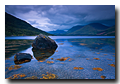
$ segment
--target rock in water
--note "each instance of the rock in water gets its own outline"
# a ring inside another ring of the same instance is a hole
[[[16,55],[14,57],[14,63],[16,64],[20,64],[24,63],[29,62],[31,61],[32,57],[30,54],[26,53],[16,53]]]
[[[36,40],[34,40],[32,45],[33,49],[38,49],[36,50],[40,49],[38,50],[49,49],[56,49],[58,47],[54,40],[53,40],[47,36],[42,34],[40,34],[34,39]]]

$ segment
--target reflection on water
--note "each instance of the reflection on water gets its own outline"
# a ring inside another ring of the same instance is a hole
[[[8,58],[17,53],[30,47],[33,41],[34,40],[5,40],[5,57]]]
[[[103,47],[103,46],[110,45],[114,46],[115,48],[115,38],[108,38],[110,39],[106,38],[98,38],[100,39],[96,38],[93,39],[89,38],[85,39],[87,38],[83,39],[68,39],[68,41],[74,45],[79,46],[85,46],[89,48],[95,49],[99,49]]]
[[[54,54],[55,50],[53,49],[48,49],[44,50],[46,49],[42,50],[37,50],[32,48],[33,54],[35,58],[39,61],[45,60],[46,59]]]
[[[16,66],[14,62],[14,55],[10,57],[5,60],[5,78],[12,79],[31,79],[29,78],[36,79],[42,79],[46,78],[48,79],[52,78],[63,79],[115,79],[115,66],[116,68],[115,59],[115,38],[81,38],[79,39],[54,39],[58,45],[58,47],[56,51],[54,50],[47,50],[43,51],[35,50],[32,49],[32,45],[31,47],[28,46],[24,51],[20,49],[21,50],[19,52],[23,53],[28,53],[32,55],[33,57],[30,62],[24,63]],[[7,42],[8,44],[6,48],[7,50],[6,54],[9,50],[7,48],[15,45],[11,42],[17,43],[18,42],[17,40],[13,40],[12,42],[9,41]],[[23,47],[15,46],[15,48],[21,48]],[[18,52],[17,50],[15,53],[19,53]],[[41,60],[44,60],[42,63]],[[25,39],[24,42],[26,42]],[[22,41],[19,42],[22,43]]]

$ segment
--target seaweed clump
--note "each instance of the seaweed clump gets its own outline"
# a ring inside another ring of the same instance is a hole
[[[92,59],[99,60],[99,58],[98,58],[94,58]]]
[[[22,67],[23,66],[17,65],[12,65],[7,69],[10,70],[16,70]]]
[[[15,75],[8,77],[10,78],[5,78],[8,79],[16,79],[21,78],[27,76],[24,74],[13,74]]]
[[[71,57],[63,57],[56,60],[63,61],[64,61],[68,59],[69,58]]]
[[[51,61],[47,61],[46,63],[50,64],[55,62]]]
[[[98,67],[96,68],[91,68],[94,70],[103,71],[103,69]]]
[[[113,67],[115,67],[115,64],[107,64]]]
[[[102,75],[101,78],[104,79],[107,77]]]
[[[41,75],[44,77],[39,79],[55,79],[59,77],[55,74],[47,73],[47,75],[43,74]]]
[[[24,79],[38,79],[37,76],[33,76],[31,77],[27,77]]]
[[[75,67],[72,69],[81,70],[85,68],[79,67]]]

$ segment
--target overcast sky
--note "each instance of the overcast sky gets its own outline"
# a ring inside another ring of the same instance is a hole
[[[101,23],[105,25],[110,26],[115,25],[115,6],[113,5],[6,5],[5,7],[5,11],[10,14],[23,20],[24,20],[29,23],[33,26],[42,30],[47,31],[51,31],[59,29],[60,30],[67,30],[76,25],[85,25],[91,23]]]

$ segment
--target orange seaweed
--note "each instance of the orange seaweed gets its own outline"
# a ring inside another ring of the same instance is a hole
[[[115,67],[115,65],[114,64],[110,64],[110,66]]]
[[[21,68],[23,66],[17,65],[12,65],[7,69],[11,70],[15,69],[14,70]]]
[[[82,43],[79,44],[82,45],[86,45],[88,44]]]
[[[27,75],[24,74],[22,74],[18,76],[22,77],[25,77]]]
[[[80,69],[78,67],[74,67],[73,69],[78,69],[76,70]]]
[[[81,70],[85,68],[79,67],[79,70]]]
[[[73,69],[81,70],[85,68],[79,67],[74,67]]]
[[[53,58],[50,59],[53,60]]]
[[[64,61],[68,59],[70,57],[65,57],[63,58],[63,57],[56,60],[63,61]]]
[[[23,74],[13,74],[15,75],[8,77],[10,78],[5,78],[8,79],[18,79],[20,77],[25,77],[27,75]]]
[[[98,53],[96,54],[101,54],[99,53]]]
[[[98,67],[96,68],[91,68],[94,70],[103,71],[103,69]]]
[[[43,74],[41,75],[44,77],[39,79],[56,79],[58,76],[55,74],[47,73],[47,75]]]
[[[49,61],[45,62],[50,64],[51,63],[55,63],[52,61]]]
[[[92,59],[99,60],[99,58],[98,58],[94,58]]]
[[[37,76],[33,76],[31,77],[27,77],[24,79],[37,79]]]
[[[102,75],[101,78],[104,79],[107,77]]]

